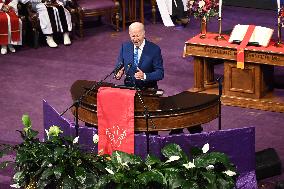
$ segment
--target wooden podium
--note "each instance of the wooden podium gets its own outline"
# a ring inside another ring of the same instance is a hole
[[[150,115],[155,127],[152,127],[151,122],[149,122],[149,131],[159,131],[186,128],[206,123],[218,117],[219,115],[219,96],[216,95],[197,93],[186,91],[180,93],[176,95],[165,97],[156,94],[156,91],[141,91],[144,103],[148,110]],[[97,89],[96,89],[85,97],[78,108],[78,116],[80,120],[93,125],[97,125],[97,98],[96,100]],[[144,115],[144,108],[136,94],[135,99],[135,106],[134,119],[135,131],[147,131],[145,116]],[[79,80],[74,82],[70,90],[73,101],[76,101],[83,94],[93,86],[97,82],[93,81]],[[110,83],[103,85],[106,86],[117,87]],[[75,115],[75,107],[71,110]]]

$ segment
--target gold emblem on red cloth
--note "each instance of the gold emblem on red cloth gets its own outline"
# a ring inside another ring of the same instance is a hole
[[[107,128],[106,131],[106,135],[111,143],[111,144],[113,148],[117,148],[121,146],[122,142],[126,137],[126,130],[120,128],[119,125],[115,125],[111,128]]]

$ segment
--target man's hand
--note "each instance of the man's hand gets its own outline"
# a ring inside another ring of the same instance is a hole
[[[134,76],[137,80],[144,80],[144,72],[137,67],[137,71]]]
[[[118,80],[120,80],[124,73],[124,67],[118,71],[115,75],[115,78]]]

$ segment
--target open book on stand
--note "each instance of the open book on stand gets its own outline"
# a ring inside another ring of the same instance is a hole
[[[260,26],[256,26],[249,41],[248,45],[262,46],[267,47],[270,41],[274,30],[270,28]],[[238,24],[237,26],[236,24],[230,36],[229,42],[232,43],[241,43],[248,29],[249,25],[242,25]]]

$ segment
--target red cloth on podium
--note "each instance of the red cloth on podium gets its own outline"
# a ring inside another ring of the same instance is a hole
[[[98,145],[98,150],[100,154],[110,154],[114,151],[117,150],[133,154],[134,152],[134,98],[136,91],[134,90],[115,88],[106,87],[102,87],[98,89],[97,98],[97,105],[98,127],[99,140]]]
[[[236,47],[237,49],[237,68],[245,69],[244,68],[244,50],[248,43],[250,39],[255,28],[255,25],[249,25],[249,26],[243,39],[240,45]]]

